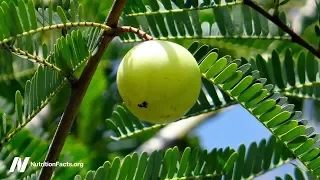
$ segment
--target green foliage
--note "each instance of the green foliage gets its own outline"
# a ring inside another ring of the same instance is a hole
[[[36,66],[32,63],[24,60],[32,56],[41,59],[40,57],[47,57],[42,54],[43,44],[44,43],[41,35],[33,36],[27,32],[42,27],[43,23],[46,22],[45,19],[52,19],[50,24],[57,23],[61,23],[61,21],[52,9],[57,7],[50,5],[51,9],[38,13],[43,10],[40,8],[36,12],[33,1],[1,1],[1,7],[0,18],[2,23],[0,32],[1,46],[6,49],[1,49],[0,72],[1,93],[0,97],[0,111],[4,113],[9,114],[13,112],[14,104],[15,90],[20,90],[23,94],[26,81],[32,77],[36,70]],[[49,44],[49,50],[52,50],[50,46],[54,44],[55,40],[54,38],[46,42]],[[20,33],[21,37],[15,37]],[[62,34],[58,32],[53,34]],[[34,62],[35,58],[30,60]],[[64,13],[68,14],[70,13],[66,12]],[[10,92],[10,89],[14,90]],[[29,52],[28,55],[25,53]],[[7,49],[11,51],[10,53]]]
[[[115,84],[116,63],[131,46],[128,42],[139,42],[143,39],[134,33],[125,33],[120,36],[121,44],[114,42],[110,44],[111,50],[107,51],[86,95],[75,124],[58,161],[85,162],[86,167],[82,169],[56,168],[53,179],[71,179],[77,174],[76,179],[165,179],[252,179],[287,163],[301,162],[295,170],[294,175],[286,175],[284,179],[314,179],[320,177],[319,162],[319,137],[314,128],[307,126],[308,120],[302,119],[298,107],[303,99],[320,100],[319,77],[319,61],[311,53],[292,43],[292,39],[282,30],[258,12],[245,5],[243,1],[228,0],[224,1],[216,0],[193,1],[173,0],[128,0],[119,24],[142,29],[157,39],[176,41],[187,47],[198,62],[202,75],[202,88],[197,102],[180,120],[212,112],[217,113],[234,104],[240,104],[274,135],[269,139],[246,146],[242,144],[237,151],[229,148],[208,150],[198,148],[198,141],[189,137],[181,137],[173,141],[177,147],[140,154],[134,152],[137,148],[167,124],[154,125],[139,120],[121,103]],[[7,173],[14,157],[30,157],[33,162],[43,162],[49,146],[48,139],[52,138],[57,123],[56,119],[61,116],[70,88],[67,84],[73,84],[79,77],[89,57],[93,56],[100,43],[101,30],[113,32],[110,27],[94,22],[88,22],[92,13],[100,23],[111,6],[111,1],[106,2],[82,0],[85,6],[80,5],[77,0],[40,1],[24,0],[2,0],[0,4],[0,166],[0,177],[12,179],[38,179],[40,167],[28,167],[25,173]],[[276,13],[285,24],[292,24],[283,7],[289,6],[292,1],[282,0],[275,5]],[[314,37],[319,36],[319,12],[308,32],[314,32]],[[45,106],[51,107],[46,117],[37,116]],[[35,128],[25,127],[31,120],[40,117]],[[298,98],[298,101],[288,101],[288,97]],[[319,109],[317,103],[314,108],[317,114]],[[311,40],[315,45],[318,40]]]
[[[215,61],[211,64],[207,63],[207,67],[202,69],[203,76],[222,89],[230,96],[234,99],[253,115],[278,138],[281,142],[285,144],[300,161],[307,167],[309,171],[318,176],[319,174],[317,162],[318,160],[318,147],[315,145],[318,140],[319,135],[313,133],[315,128],[307,128],[306,125],[307,122],[300,120],[301,112],[294,111],[294,105],[287,103],[287,98],[283,97],[278,93],[270,92],[273,87],[269,85],[267,85],[265,80],[262,80],[253,72],[247,75],[243,73],[240,67],[232,61],[224,65],[224,68],[220,69],[213,68],[221,61],[224,61],[224,58],[214,60],[210,57],[206,57],[202,63]]]
[[[1,170],[0,175],[1,178],[5,178],[8,176],[7,172],[11,165],[12,161],[15,156],[26,157],[30,157],[30,161],[40,162],[44,160],[45,155],[49,145],[48,142],[46,142],[40,139],[36,138],[34,138],[32,134],[27,130],[22,130],[14,139],[14,141],[10,141],[6,147],[1,149],[1,164],[5,167]],[[14,172],[15,173],[10,173],[10,178],[17,179],[23,177],[27,174],[31,174],[40,169],[33,167],[29,166],[26,170],[25,174]]]
[[[284,177],[285,180],[294,179],[299,180],[313,180],[317,179],[313,176],[309,174],[304,174],[302,170],[298,168],[295,168],[294,173],[294,175],[286,174]],[[284,178],[278,177],[274,178],[277,180],[281,180]]]
[[[13,0],[8,2],[4,1],[1,4],[0,20],[2,19],[0,39],[5,39],[11,37],[17,36],[18,34],[22,34],[31,30],[35,30],[40,27],[56,24],[60,24],[63,22],[72,21],[74,22],[81,19],[79,12],[80,11],[78,3],[75,1],[73,1],[70,13],[59,6],[53,7],[50,1],[50,7],[46,9],[39,8],[37,12],[34,7],[33,1],[29,0],[27,2],[23,1],[19,1],[16,5]],[[39,44],[35,43],[27,43],[32,41],[31,36],[25,36],[27,37],[12,43],[16,43],[20,47],[31,52],[35,49],[38,49]],[[54,9],[58,9],[59,13],[56,13]],[[11,16],[7,16],[10,12]],[[10,23],[14,21],[16,23]]]
[[[276,40],[282,40],[286,41],[290,39],[283,31],[259,13],[244,5],[242,1],[228,1],[225,3],[222,1],[214,1],[216,2],[205,1],[201,3],[197,1],[175,1],[171,0],[155,1],[151,0],[147,1],[138,0],[133,2],[128,2],[121,20],[121,25],[129,25],[134,27],[138,27],[144,31],[150,34],[157,39],[167,40],[192,39],[196,39],[206,44],[232,49],[239,45],[244,49],[253,47],[254,51],[259,50],[264,51]],[[120,37],[123,42],[130,42],[141,41],[142,38],[132,34],[125,34]],[[281,12],[280,17],[285,22],[287,21],[285,13]]]
[[[68,29],[63,29],[74,25],[69,21],[76,21],[81,19],[80,8],[79,4],[73,0],[70,4],[71,11],[66,11],[60,6],[54,7],[50,2],[48,8],[44,10],[40,8],[37,12],[34,8],[32,0],[25,4],[21,0],[17,6],[11,0],[8,6],[6,2],[1,3],[2,8],[8,8],[10,12],[14,13],[14,17],[22,19],[17,24],[11,23],[3,24],[0,36],[2,40],[1,45],[6,49],[10,50],[12,54],[2,49],[2,54],[6,59],[6,64],[1,72],[2,82],[8,89],[15,86],[6,86],[8,79],[18,84],[22,75],[15,74],[13,67],[13,62],[28,59],[43,65],[38,67],[36,71],[34,65],[29,63],[26,70],[20,72],[30,77],[34,73],[31,79],[27,81],[23,80],[18,87],[17,93],[13,96],[4,91],[3,96],[10,99],[11,102],[16,102],[10,107],[0,108],[1,116],[1,121],[3,125],[1,129],[1,147],[8,141],[39,113],[50,101],[64,87],[68,80],[74,80],[81,72],[85,62],[96,47],[98,43],[97,36],[101,28],[99,24],[97,28],[94,27],[94,23],[89,24],[93,27],[82,32],[73,30],[68,34],[58,39],[55,44],[51,43],[47,44],[40,44],[41,36],[35,39],[36,44],[26,42],[31,41],[32,35],[46,30],[55,29],[62,29],[62,33]],[[87,26],[87,23],[78,23],[77,26]],[[7,115],[12,112],[13,106],[16,109],[12,115]],[[11,31],[7,33],[6,29],[14,29],[17,31]],[[39,49],[36,54],[32,53],[35,49]],[[8,100],[2,99],[3,105]],[[18,14],[16,9],[20,10],[21,14]],[[18,55],[18,59],[11,54]],[[22,90],[25,96],[20,95]],[[29,6],[30,10],[23,7]],[[15,47],[15,45],[21,47],[21,49]],[[64,26],[60,23],[67,23]],[[54,9],[57,9],[57,14]]]
[[[15,91],[18,90],[23,94],[26,81],[31,78],[36,70],[36,65],[25,60],[33,56],[32,62],[42,59],[41,57],[47,57],[41,52],[45,53],[43,49],[43,40],[41,35],[37,34],[37,36],[32,36],[28,33],[24,34],[24,33],[40,28],[45,18],[43,17],[53,17],[52,23],[61,22],[54,11],[48,11],[48,9],[44,12],[40,14],[41,8],[36,12],[33,1],[1,1],[1,10],[0,14],[1,24],[0,36],[2,49],[0,51],[1,58],[0,63],[0,76],[1,90],[0,111],[8,114],[12,113],[14,106]],[[48,50],[53,50],[51,46],[54,44],[55,40],[51,38],[51,40],[47,39],[47,44],[49,44]],[[61,32],[56,32],[51,35],[61,34]],[[19,34],[23,35],[19,38],[15,37]],[[5,39],[9,40],[4,43]],[[15,90],[10,92],[10,89]]]
[[[318,68],[319,61],[314,55],[309,52],[301,51],[295,56],[293,56],[291,49],[287,49],[283,57],[280,57],[281,55],[275,51],[273,51],[271,57],[266,60],[258,54],[254,63],[261,76],[268,79],[268,83],[275,84],[276,88],[275,90],[280,92],[286,95],[286,96],[302,98],[308,98],[319,101],[320,97],[319,90],[319,84],[317,78],[319,71],[319,66]]]
[[[257,146],[257,143],[252,143],[248,148],[242,144],[237,151],[229,148],[224,149],[214,149],[209,152],[206,150],[201,150],[197,148],[193,149],[187,148],[181,154],[181,158],[179,156],[177,147],[170,148],[164,153],[161,151],[154,151],[149,157],[145,152],[139,155],[135,153],[127,156],[122,160],[116,158],[112,162],[107,162],[95,171],[88,172],[85,178],[87,180],[93,179],[98,180],[103,179],[107,180],[112,179],[169,179],[220,179],[224,178],[231,179],[252,179],[260,174],[264,173],[289,162],[294,159],[291,153],[281,142],[277,141],[275,137],[271,137],[268,141],[262,140]],[[82,179],[78,175],[75,179]]]
[[[23,178],[23,180],[37,180],[39,175],[39,173],[34,173],[36,174],[32,174],[28,176]]]
[[[39,66],[32,79],[27,81],[25,87],[25,94],[22,102],[22,96],[18,90],[16,94],[15,113],[10,119],[5,115],[3,116],[1,121],[4,125],[1,132],[1,145],[2,145],[9,140],[35,116],[44,106],[48,104],[53,97],[57,94],[66,83],[68,81],[63,76],[59,75],[59,72],[53,71],[51,67],[43,67]],[[51,64],[55,64],[64,71],[72,73],[75,70],[86,60],[89,55],[89,52],[82,34],[78,31],[74,31],[69,35],[57,40],[53,53],[49,55],[46,61]],[[8,122],[7,118],[13,121],[12,122]],[[43,49],[47,49],[45,45]]]
[[[0,58],[1,56],[0,65],[0,87],[1,85],[0,92],[0,112],[5,113],[9,113],[13,112],[15,100],[14,101],[15,93],[16,92],[13,92],[9,89],[16,89],[22,91],[24,86],[27,79],[31,77],[35,71],[35,66],[29,62],[25,63],[26,62],[21,62],[19,58],[15,57],[12,53],[9,52],[4,50],[0,50]],[[19,68],[17,69],[12,65],[15,63],[17,64]]]
[[[107,162],[95,172],[91,171],[86,175],[85,179],[89,180],[90,179],[132,179],[179,179],[184,177],[189,178],[207,178],[218,177],[228,173],[232,168],[233,164],[239,155],[233,149],[214,149],[209,154],[206,150],[202,151],[196,148],[192,150],[190,148],[186,148],[180,158],[179,152],[177,147],[168,149],[164,154],[162,151],[155,151],[148,157],[147,153],[142,153],[140,156],[136,153],[126,156],[122,162],[121,162],[119,158],[115,158],[112,163]],[[75,179],[82,179],[78,175]]]

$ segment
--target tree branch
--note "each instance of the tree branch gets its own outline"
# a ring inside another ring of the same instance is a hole
[[[100,36],[101,42],[98,48],[97,53],[92,56],[89,60],[78,81],[72,84],[70,98],[63,115],[58,126],[52,142],[49,149],[45,162],[49,162],[52,163],[57,161],[62,150],[64,144],[72,125],[88,87],[99,63],[107,47],[110,43],[114,36],[108,35],[105,30]],[[115,0],[107,18],[106,19],[105,24],[111,27],[117,27],[119,18],[125,5],[127,0]],[[40,173],[39,179],[44,180],[49,180],[53,173],[54,167],[43,167]]]
[[[292,37],[292,42],[294,42],[302,46],[319,58],[320,58],[320,52],[315,49],[312,45],[307,42],[291,29],[283,22],[281,20],[278,16],[273,16],[267,12],[261,7],[257,4],[251,0],[243,0],[243,2],[246,6],[247,5],[255,10],[271,21]]]

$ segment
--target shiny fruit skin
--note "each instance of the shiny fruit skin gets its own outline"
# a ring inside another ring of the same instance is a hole
[[[153,40],[141,43],[133,48],[128,52],[120,63],[117,75],[117,83],[119,92],[127,108],[136,116],[141,120],[153,123],[168,123],[179,119],[196,103],[201,89],[201,76],[199,68],[195,59],[189,51],[180,45],[166,41]]]

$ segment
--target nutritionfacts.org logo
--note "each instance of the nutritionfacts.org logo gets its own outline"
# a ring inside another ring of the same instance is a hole
[[[77,162],[79,163],[63,162],[55,162],[51,163],[47,162],[36,162],[30,161],[29,163],[30,157],[26,157],[23,159],[19,157],[14,157],[10,168],[9,171],[11,173],[15,171],[20,172],[25,172],[26,169],[28,164],[30,163],[30,166],[35,167],[78,167],[83,168],[83,163]]]
[[[31,157],[25,157],[23,160],[19,157],[14,157],[13,161],[9,170],[9,172],[14,172],[16,168],[18,172],[23,172],[25,171],[30,158]]]

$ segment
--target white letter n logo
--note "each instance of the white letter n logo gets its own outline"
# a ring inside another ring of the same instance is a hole
[[[24,172],[28,163],[28,162],[30,158],[31,157],[26,157],[23,162],[23,164],[21,158],[17,157],[14,157],[12,164],[10,168],[9,172],[14,172],[14,171],[17,166],[17,170],[20,172]]]

